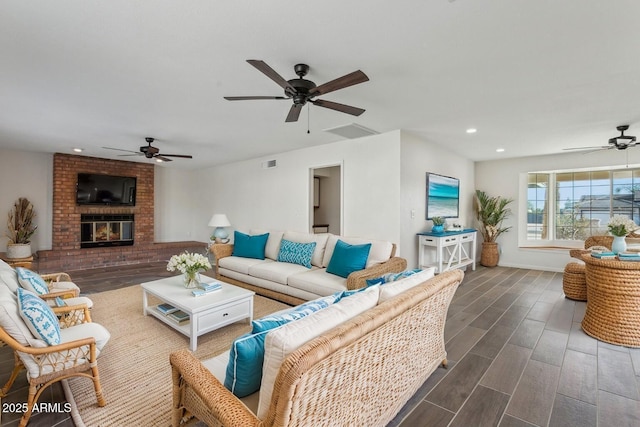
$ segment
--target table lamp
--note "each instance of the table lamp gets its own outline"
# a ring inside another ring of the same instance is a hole
[[[214,214],[211,218],[208,224],[209,227],[216,227],[211,237],[211,240],[215,240],[216,243],[225,243],[229,241],[228,237],[229,235],[225,228],[231,225],[226,215],[227,214]]]

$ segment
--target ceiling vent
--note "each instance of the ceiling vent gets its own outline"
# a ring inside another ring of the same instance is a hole
[[[277,167],[276,160],[269,160],[262,163],[262,168],[265,169]]]
[[[353,123],[348,125],[336,127],[334,128],[324,129],[324,131],[338,135],[346,138],[353,139],[368,136],[379,134],[379,132],[373,130],[357,124]]]

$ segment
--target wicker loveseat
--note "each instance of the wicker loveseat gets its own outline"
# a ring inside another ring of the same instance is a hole
[[[430,279],[421,279],[416,286],[374,306],[307,342],[286,356],[276,374],[265,415],[260,418],[232,393],[198,360],[187,349],[176,352],[170,356],[173,381],[173,425],[177,426],[194,416],[207,424],[237,427],[258,426],[386,426],[438,366],[447,364],[444,343],[444,328],[447,311],[453,295],[464,275],[460,270],[451,270]],[[265,376],[259,393],[262,400]]]

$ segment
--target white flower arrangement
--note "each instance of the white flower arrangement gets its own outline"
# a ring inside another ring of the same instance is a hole
[[[184,274],[185,273],[195,273],[201,270],[211,269],[211,265],[207,257],[201,254],[185,252],[179,255],[173,255],[170,259],[167,265],[167,270],[172,272],[177,270]]]
[[[615,236],[621,237],[626,236],[635,230],[640,228],[633,220],[626,216],[622,215],[614,215],[610,220],[608,224],[608,229],[611,234]]]

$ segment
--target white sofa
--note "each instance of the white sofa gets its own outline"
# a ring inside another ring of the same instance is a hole
[[[328,233],[316,234],[287,231],[260,230],[252,229],[246,234],[254,236],[269,233],[264,252],[265,259],[246,258],[233,255],[233,244],[213,244],[211,250],[215,258],[217,277],[221,280],[250,289],[259,294],[291,304],[298,304],[340,291],[358,289],[366,286],[366,279],[375,278],[387,273],[401,272],[406,269],[406,259],[395,257],[396,245],[390,242],[364,238],[339,236]],[[350,245],[372,244],[364,269],[351,273],[347,278],[326,272],[332,257],[338,239]],[[316,246],[311,259],[311,269],[302,265],[277,261],[281,243],[283,239],[294,242],[303,243],[315,242]]]

